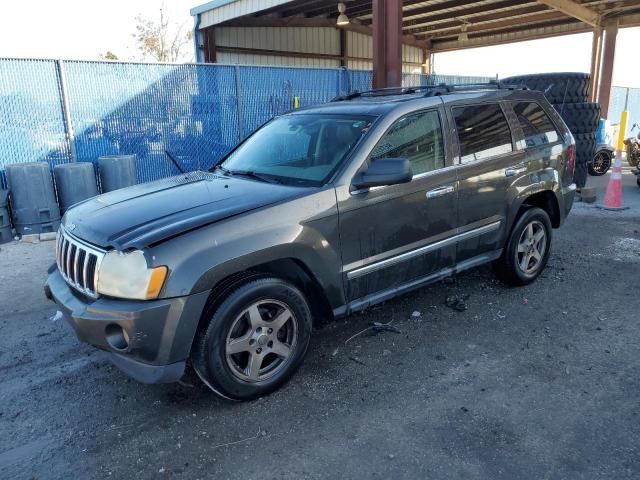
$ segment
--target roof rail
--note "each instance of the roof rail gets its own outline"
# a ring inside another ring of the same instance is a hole
[[[481,90],[528,90],[527,86],[515,85],[508,85],[496,80],[491,80],[485,83],[448,84],[444,83],[436,85],[405,87],[392,87],[362,91],[355,91],[345,95],[335,97],[332,102],[346,101],[362,97],[371,97],[397,95],[414,94],[424,91],[426,97],[439,96],[459,92]]]
[[[427,89],[434,88],[431,86],[414,86],[410,87],[391,87],[361,91],[356,90],[345,95],[338,96],[331,100],[333,102],[343,101],[361,97],[369,97],[393,95],[414,94]]]

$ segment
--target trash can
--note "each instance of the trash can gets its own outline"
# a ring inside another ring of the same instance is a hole
[[[57,203],[51,175],[48,163],[42,162],[7,165],[5,170],[9,187],[12,217],[13,223],[18,234],[23,235],[56,232],[60,223],[60,211]]]
[[[76,162],[58,165],[54,167],[54,173],[60,208],[63,214],[69,207],[87,199],[98,195],[98,190],[96,180],[94,167],[92,163],[88,162]]]
[[[104,193],[123,188],[137,184],[136,163],[136,155],[113,155],[111,156],[98,157],[98,169],[101,191]]]

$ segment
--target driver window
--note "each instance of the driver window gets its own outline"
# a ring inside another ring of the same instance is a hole
[[[370,162],[382,158],[404,158],[410,161],[414,176],[439,169],[444,168],[445,164],[442,131],[438,111],[428,111],[408,115],[398,120],[382,138],[373,150],[369,157]]]

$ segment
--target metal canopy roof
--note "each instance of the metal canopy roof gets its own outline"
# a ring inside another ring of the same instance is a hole
[[[403,5],[403,42],[438,52],[592,31],[596,27],[616,23],[621,27],[640,26],[640,0],[430,0],[426,1],[404,0]],[[252,13],[229,18],[217,25],[254,26],[279,26],[336,27],[338,0],[318,0],[262,1],[252,3],[256,8]],[[372,33],[372,0],[343,0],[350,23],[345,29]],[[193,10],[191,14],[200,14],[209,7],[216,8],[216,4],[229,7],[233,0],[219,0]],[[467,33],[468,40],[458,38],[464,29]],[[235,0],[243,3],[248,0]]]

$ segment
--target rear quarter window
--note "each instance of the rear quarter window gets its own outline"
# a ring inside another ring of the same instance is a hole
[[[534,147],[555,143],[560,140],[560,136],[553,122],[547,114],[537,103],[529,102],[520,102],[512,106],[522,128],[527,147]]]

